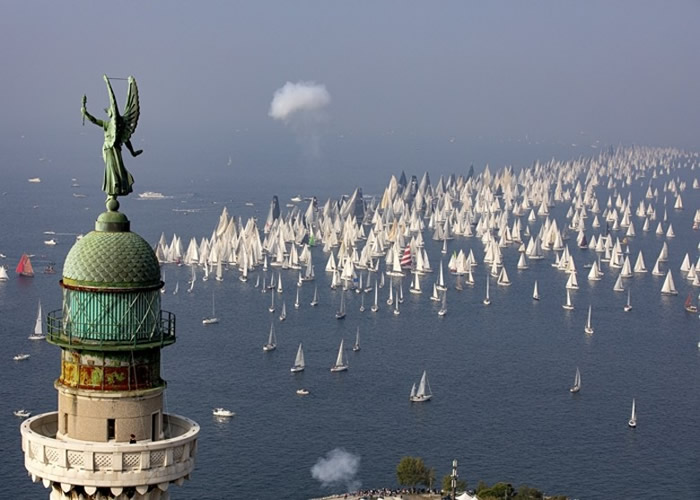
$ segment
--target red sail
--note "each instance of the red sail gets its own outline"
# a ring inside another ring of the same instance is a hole
[[[412,261],[410,245],[407,245],[407,246],[404,251],[403,255],[400,262],[402,268],[410,268],[412,264]]]
[[[16,268],[16,272],[22,276],[33,277],[34,274],[30,258],[27,254],[23,254]]]

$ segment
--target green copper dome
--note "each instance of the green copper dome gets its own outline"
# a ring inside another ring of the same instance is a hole
[[[91,232],[76,242],[67,255],[63,268],[63,284],[70,286],[109,288],[148,288],[161,285],[160,268],[155,253],[148,243],[139,235],[128,230],[128,221],[124,224],[107,226],[101,221],[102,215],[96,225],[97,230]],[[113,230],[99,230],[108,228]]]

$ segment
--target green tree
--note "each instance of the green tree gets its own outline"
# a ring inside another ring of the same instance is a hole
[[[443,477],[442,482],[442,491],[445,493],[452,493],[452,486],[451,484],[452,476],[448,474]],[[456,482],[456,491],[461,492],[466,491],[467,487],[467,483],[463,480],[458,478]]]
[[[517,495],[517,500],[539,500],[543,499],[543,494],[538,490],[534,488],[530,487],[526,485],[523,485],[518,488]]]
[[[428,469],[421,458],[416,457],[404,456],[397,466],[396,472],[399,484],[413,488],[419,485],[429,486],[431,482],[431,473],[434,478],[434,472],[432,469]]]

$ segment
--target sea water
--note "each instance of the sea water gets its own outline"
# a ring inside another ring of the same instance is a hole
[[[491,306],[482,305],[488,268],[483,262],[483,247],[476,238],[454,238],[445,257],[428,229],[423,233],[434,274],[422,277],[423,295],[408,294],[409,279],[404,279],[404,301],[397,317],[386,304],[389,284],[380,290],[380,311],[369,312],[374,293],[365,296],[366,312],[359,312],[360,295],[346,291],[347,319],[335,320],[341,291],[329,289],[330,276],[323,271],[328,256],[317,246],[312,251],[317,279],[300,288],[301,308],[293,309],[298,271],[280,270],[285,290],[275,303],[287,302],[287,321],[267,311],[271,296],[254,287],[257,273],[269,279],[273,272],[251,271],[248,283],[238,281],[238,271],[226,270],[223,281],[197,281],[191,294],[185,292],[191,269],[170,264],[163,266],[166,288],[161,307],[177,314],[177,343],[163,350],[162,376],[168,383],[165,399],[166,411],[190,417],[200,424],[196,471],[183,487],[170,490],[174,498],[306,498],[345,491],[346,483],[323,486],[310,474],[313,465],[330,451],[339,447],[361,459],[354,479],[366,488],[396,486],[395,467],[403,455],[421,456],[441,480],[457,458],[460,476],[473,488],[479,480],[532,485],[548,493],[588,499],[672,497],[696,498],[700,491],[698,468],[700,453],[700,362],[698,318],[683,311],[686,294],[698,295],[678,269],[685,253],[697,261],[698,232],[690,230],[693,213],[700,204],[700,191],[684,191],[685,211],[673,211],[671,197],[666,206],[677,237],[669,241],[669,262],[679,295],[671,298],[660,294],[663,278],[646,273],[622,281],[631,289],[633,311],[623,312],[627,294],[612,291],[617,272],[604,263],[602,281],[587,281],[584,265],[592,263],[597,254],[567,241],[576,262],[580,289],[572,292],[574,311],[564,311],[566,274],[552,267],[553,251],[524,271],[515,269],[519,254],[514,244],[502,250],[512,287],[490,286]],[[0,461],[3,497],[21,499],[47,498],[48,492],[30,481],[24,468],[18,420],[11,411],[24,407],[36,414],[56,410],[58,397],[52,384],[59,374],[59,349],[45,342],[28,342],[40,298],[45,311],[61,308],[60,275],[63,261],[77,234],[89,232],[104,205],[99,189],[80,188],[87,198],[73,198],[71,185],[30,184],[25,181],[5,182],[0,200],[0,263],[10,267],[11,280],[0,284],[0,330],[3,340],[0,363]],[[169,241],[176,232],[186,246],[190,238],[210,237],[224,206],[235,217],[257,217],[262,228],[272,194],[279,194],[282,206],[294,195],[316,196],[322,201],[338,192],[351,193],[355,186],[337,186],[334,193],[290,188],[269,192],[265,185],[242,186],[231,183],[172,184],[165,200],[138,201],[134,195],[122,199],[122,210],[132,220],[132,228],[154,245],[163,231]],[[473,250],[479,263],[474,272],[476,285],[455,291],[453,276],[448,276],[448,315],[436,315],[441,303],[428,300],[440,261],[458,249]],[[666,237],[640,231],[643,219],[632,216],[638,235],[630,239],[631,263],[641,249],[650,270]],[[350,345],[359,326],[363,350],[347,352],[350,368],[346,373],[330,373],[341,337]],[[428,404],[411,404],[407,396],[426,369],[434,396]],[[12,272],[22,252],[34,254],[35,278],[19,279]],[[301,374],[290,374],[298,343],[303,342],[307,366]],[[216,294],[218,325],[204,326],[200,321],[211,312],[212,293]],[[213,419],[211,409],[222,406],[237,412],[228,422]],[[262,352],[273,321],[279,345],[274,352]],[[633,209],[644,194],[649,178],[633,184]],[[577,366],[582,372],[582,391],[574,396],[569,391]],[[594,335],[583,333],[589,303],[593,308]],[[633,397],[637,402],[638,428],[627,427]],[[562,224],[568,205],[559,205],[551,213]],[[374,179],[375,185],[364,192],[380,196],[383,179]],[[320,306],[309,307],[315,284],[320,292]],[[32,354],[28,361],[14,362],[11,357],[21,351]],[[47,263],[55,262],[58,275],[41,274]],[[539,280],[540,302],[530,298],[535,279]],[[609,193],[599,186],[598,197],[603,205]],[[601,234],[587,220],[587,236]],[[662,199],[654,201],[659,218],[663,217]],[[311,390],[304,398],[294,393],[300,386]],[[55,247],[43,246],[49,236],[59,240]],[[696,172],[679,171],[689,182]],[[164,191],[158,186],[146,186],[143,190]],[[659,188],[666,177],[652,181]],[[180,293],[171,294],[178,280]]]

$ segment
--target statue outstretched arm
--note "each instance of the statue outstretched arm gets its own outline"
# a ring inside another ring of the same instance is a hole
[[[81,111],[83,118],[86,118],[91,122],[101,127],[104,127],[104,122],[101,120],[96,118],[89,113],[86,108],[86,98],[84,95],[83,100],[83,104],[81,108]]]
[[[127,148],[133,157],[135,157],[143,153],[143,150],[134,150],[130,140],[126,140],[124,143]]]

